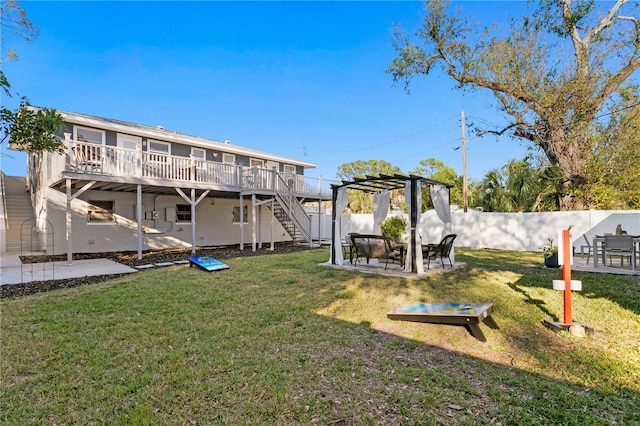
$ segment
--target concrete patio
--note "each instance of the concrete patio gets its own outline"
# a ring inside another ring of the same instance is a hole
[[[640,265],[636,265],[636,271],[632,270],[632,265],[625,258],[624,266],[620,267],[620,260],[615,257],[611,267],[608,262],[605,267],[601,261],[598,262],[598,268],[594,267],[593,257],[589,259],[589,263],[587,265],[587,257],[582,258],[578,254],[574,259],[572,267],[572,271],[613,274],[624,275],[633,275],[640,276]]]

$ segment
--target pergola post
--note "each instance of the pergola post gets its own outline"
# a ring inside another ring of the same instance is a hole
[[[332,207],[331,236],[332,234],[331,241],[332,241],[331,248],[331,264],[335,265],[335,252],[336,248],[335,233],[335,227],[337,214],[336,210],[337,192],[339,187],[332,185]]]
[[[421,208],[421,200],[417,200],[417,188],[418,180],[412,177],[410,181],[410,195],[411,199],[410,203],[411,207],[410,216],[410,236],[412,244],[410,244],[411,251],[412,252],[408,254],[411,256],[411,268],[413,273],[417,273],[417,254],[416,250],[418,249],[416,242],[416,234],[418,210]]]

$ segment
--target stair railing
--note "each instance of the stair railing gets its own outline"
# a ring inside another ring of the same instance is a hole
[[[279,203],[293,222],[296,228],[300,231],[304,238],[309,243],[311,243],[311,218],[304,210],[302,205],[295,196],[292,190],[288,186],[286,182],[278,172],[277,175],[277,181],[275,187],[276,198]]]

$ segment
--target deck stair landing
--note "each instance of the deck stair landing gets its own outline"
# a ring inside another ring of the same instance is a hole
[[[21,239],[21,228],[23,223],[28,220],[35,220],[30,194],[27,189],[26,181],[26,177],[16,177],[4,175],[4,181],[5,193],[3,194],[5,198],[4,202],[6,207],[7,224],[6,237],[6,253],[20,253],[23,249]],[[30,240],[25,243],[30,244]],[[32,250],[30,246],[27,250]]]

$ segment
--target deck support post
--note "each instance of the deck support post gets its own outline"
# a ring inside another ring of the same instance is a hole
[[[243,202],[243,196],[241,192],[239,196],[240,202],[240,209],[239,213],[240,221],[240,250],[244,250],[244,230],[243,223],[244,225]]]
[[[251,198],[252,212],[252,251],[255,252],[256,250],[257,231],[256,229],[257,225],[256,214],[256,198],[255,194],[252,194]]]
[[[142,214],[143,216],[142,205],[142,185],[138,183],[137,188],[137,195],[136,215],[137,221],[138,243],[138,257],[137,255],[138,260],[142,260],[143,242],[142,221],[143,219]]]

